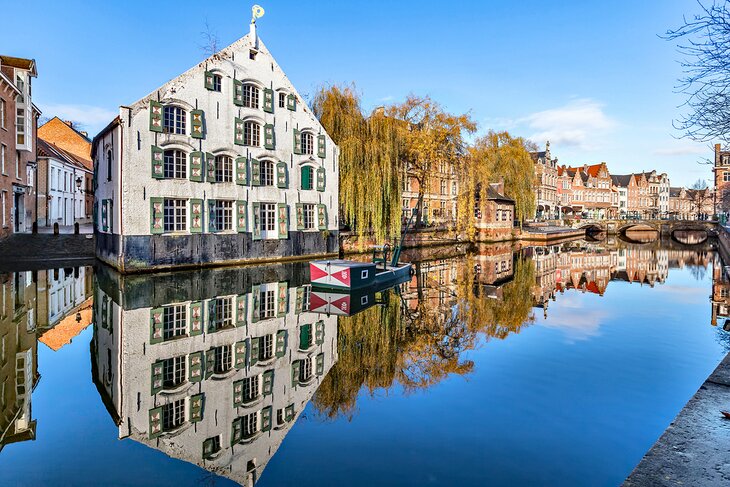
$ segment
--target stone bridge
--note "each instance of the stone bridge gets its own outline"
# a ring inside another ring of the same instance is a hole
[[[641,232],[650,233],[655,232],[662,236],[675,238],[682,240],[684,232],[692,232],[701,235],[704,231],[704,238],[698,239],[694,238],[692,243],[698,243],[705,240],[708,236],[715,232],[718,224],[717,221],[689,220],[626,220],[617,219],[613,220],[584,220],[576,221],[572,226],[577,229],[584,229],[588,232],[604,232],[608,235],[617,235],[626,237],[627,232],[632,233],[637,233]]]

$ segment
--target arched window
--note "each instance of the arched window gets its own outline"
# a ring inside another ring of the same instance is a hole
[[[249,84],[245,84],[243,87],[243,106],[250,108],[259,108],[259,89],[254,85]]]
[[[218,74],[213,74],[212,79],[212,83],[213,91],[220,92],[221,92],[222,88],[222,76]]]
[[[219,155],[215,157],[216,177],[215,182],[233,182],[233,159],[229,156],[223,155]]]
[[[260,170],[261,186],[274,186],[274,163],[271,161],[265,161],[260,161]]]
[[[309,155],[313,154],[314,148],[314,137],[312,133],[306,132],[301,132],[301,153]]]
[[[244,124],[244,140],[243,144],[246,146],[251,146],[258,147],[260,144],[260,126],[257,122],[251,121],[245,121]]]
[[[163,161],[164,161],[163,172],[164,178],[185,179],[187,178],[187,157],[186,153],[180,150],[165,150]]]
[[[309,166],[303,166],[301,169],[301,190],[312,190],[314,185],[314,171],[313,167]]]
[[[180,107],[171,105],[169,106],[165,106],[163,110],[163,131],[167,133],[184,135],[186,132],[186,111]]]

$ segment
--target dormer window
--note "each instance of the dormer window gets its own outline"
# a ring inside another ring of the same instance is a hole
[[[279,108],[285,108],[286,106],[286,93],[282,92],[279,92],[278,97],[278,104]]]
[[[176,106],[165,106],[163,110],[163,131],[166,133],[184,135],[186,131],[186,113],[183,108]]]
[[[243,145],[247,146],[258,147],[260,144],[260,125],[253,121],[245,121],[244,124],[244,140]]]
[[[243,86],[243,106],[245,107],[257,109],[259,108],[259,89],[253,85],[247,84]]]
[[[220,92],[222,91],[222,76],[217,74],[212,75],[213,91]]]

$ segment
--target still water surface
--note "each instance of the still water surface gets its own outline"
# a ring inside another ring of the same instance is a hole
[[[665,243],[633,246],[579,242],[514,251],[509,245],[484,246],[466,255],[421,257],[414,279],[387,293],[341,297],[351,316],[317,313],[331,297],[310,291],[306,266],[292,265],[123,277],[104,267],[1,274],[0,355],[1,401],[0,483],[4,485],[293,485],[616,485],[622,481],[726,353],[724,323],[730,286],[710,242],[691,247]]]

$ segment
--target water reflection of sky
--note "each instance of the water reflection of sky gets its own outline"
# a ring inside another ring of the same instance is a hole
[[[310,402],[276,449],[257,485],[488,485],[613,485],[620,483],[717,364],[723,355],[718,328],[710,326],[712,267],[703,273],[689,267],[670,269],[665,282],[652,286],[611,280],[603,295],[572,289],[557,293],[547,310],[535,309],[535,322],[501,339],[477,335],[477,343],[461,352],[460,362],[474,361],[473,369],[464,375],[451,374],[427,388],[407,390],[396,381],[389,388],[360,388],[352,414],[329,419]],[[38,370],[42,378],[32,395],[32,413],[37,422],[36,440],[7,445],[0,454],[4,485],[72,484],[77,485],[230,485],[234,482],[131,439],[122,439],[92,380],[90,350],[94,327],[89,327],[58,351],[38,345]],[[439,283],[439,265],[432,264],[431,283]],[[491,289],[496,301],[507,298]],[[485,269],[493,263],[480,259]],[[457,267],[472,263],[459,261]]]

